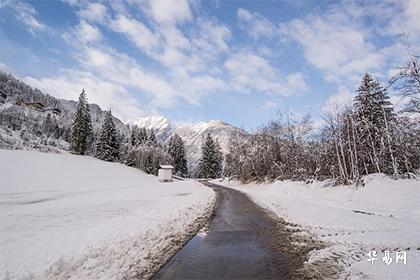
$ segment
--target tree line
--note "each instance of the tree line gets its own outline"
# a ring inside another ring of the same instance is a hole
[[[265,125],[256,133],[245,137],[238,135],[231,139],[226,157],[225,175],[246,182],[256,180],[301,180],[334,178],[337,182],[347,184],[354,182],[362,184],[361,176],[373,173],[385,173],[395,178],[415,176],[420,167],[420,130],[419,117],[412,117],[420,112],[419,107],[420,83],[419,66],[417,62],[418,57],[410,55],[410,64],[401,68],[399,73],[391,79],[385,88],[369,72],[364,75],[354,97],[353,104],[330,109],[324,116],[324,126],[314,132],[310,118],[306,116],[299,120],[289,114],[283,115]],[[401,91],[401,95],[409,99],[402,111],[398,115],[390,101],[387,87]]]
[[[70,148],[73,153],[78,155],[91,154],[102,160],[109,161],[118,161],[126,165],[138,168],[149,174],[157,175],[159,166],[163,164],[173,164],[175,174],[184,177],[188,177],[188,173],[186,152],[184,142],[179,135],[175,134],[165,143],[159,142],[153,129],[149,130],[135,126],[131,126],[129,135],[123,135],[118,132],[113,121],[111,111],[107,111],[96,140],[94,140],[93,134],[91,117],[85,91],[83,90],[79,97],[70,137]],[[206,178],[216,178],[221,176],[222,170],[222,152],[219,144],[208,134],[202,148],[202,156],[200,160],[200,176]]]

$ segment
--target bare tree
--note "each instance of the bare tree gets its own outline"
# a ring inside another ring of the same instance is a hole
[[[420,71],[419,56],[414,54],[408,39],[408,35],[405,35],[405,46],[409,59],[409,61],[406,66],[398,68],[397,74],[392,77],[389,82],[389,86],[394,88],[395,90],[399,91],[400,95],[409,98],[408,104],[406,106],[405,111],[420,113]]]

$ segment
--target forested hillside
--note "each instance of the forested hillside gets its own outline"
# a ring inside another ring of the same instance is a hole
[[[48,151],[52,151],[67,150],[69,147],[68,143],[70,139],[71,128],[77,103],[74,101],[58,99],[29,86],[11,75],[0,71],[0,148],[19,149],[34,149]],[[93,124],[93,128],[95,135],[97,133],[106,113],[97,104],[89,104]],[[128,129],[120,120],[114,117],[113,119],[116,125],[123,135]],[[40,103],[44,106],[43,110],[30,105],[30,103]],[[53,113],[52,109],[58,109]]]
[[[124,124],[109,111],[103,111],[97,104],[89,104],[84,100],[87,111],[87,118],[91,126],[82,149],[76,145],[79,139],[75,139],[75,133],[77,114],[80,102],[58,99],[31,87],[10,75],[0,71],[0,148],[13,149],[30,149],[51,152],[69,151],[73,153],[91,155],[107,161],[119,161],[127,165],[139,168],[147,173],[156,174],[160,164],[168,164],[174,162],[183,162],[184,166],[175,165],[176,171],[180,170],[180,175],[187,176],[185,154],[176,153],[183,158],[174,160],[170,153],[171,149],[183,149],[183,144],[178,141],[168,141],[168,145],[157,138],[154,131]],[[108,147],[112,137],[112,153],[102,147]]]

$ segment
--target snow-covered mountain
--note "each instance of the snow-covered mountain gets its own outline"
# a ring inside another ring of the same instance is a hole
[[[146,116],[148,117],[144,117],[127,121],[127,124],[131,125],[135,125],[139,127],[144,127],[149,130],[153,129],[157,136],[160,140],[165,141],[173,134],[175,130],[174,127],[170,121],[166,118],[162,116]]]
[[[57,99],[29,86],[10,75],[0,71],[0,148],[17,149],[30,149],[46,151],[55,151],[68,150],[68,144],[75,111],[78,103],[71,100]],[[176,132],[185,142],[189,170],[194,176],[197,172],[198,162],[201,154],[201,147],[208,132],[213,138],[218,140],[223,152],[228,153],[229,139],[236,133],[246,134],[246,132],[221,120],[212,120],[208,122],[200,122],[196,124],[175,123],[162,116],[157,115],[133,119],[125,123],[113,116],[113,120],[117,129],[125,137],[130,133],[129,126],[136,125],[140,127],[144,127],[149,130],[153,129],[160,141],[166,141]],[[90,111],[94,132],[98,132],[105,116],[105,111],[95,104],[90,104]],[[39,110],[16,104],[21,100],[28,102],[38,102],[46,107],[59,109],[60,113],[47,122],[49,111]]]
[[[209,133],[213,138],[218,140],[224,154],[228,152],[229,139],[236,133],[247,134],[244,130],[233,126],[221,120],[212,120],[208,122],[200,122],[196,124],[176,124],[164,117],[160,116],[150,116],[148,117],[141,118],[134,120],[130,120],[127,124],[135,125],[149,129],[153,129],[159,138],[163,141],[168,140],[170,136],[176,133],[183,139],[186,147],[188,166],[189,169],[193,174],[197,172],[198,163],[201,153],[201,147],[205,140],[205,136]]]
[[[234,133],[244,133],[246,132],[225,122],[221,120],[212,120],[208,122],[200,122],[193,126],[187,125],[181,125],[176,128],[176,133],[184,140],[186,147],[187,154],[187,158],[189,165],[189,170],[194,174],[196,171],[197,173],[198,163],[201,153],[201,147],[205,140],[206,136],[209,132],[212,137],[218,140],[224,154],[228,153],[228,147],[230,139]]]

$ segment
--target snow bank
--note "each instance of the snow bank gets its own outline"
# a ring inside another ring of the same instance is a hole
[[[38,279],[52,278],[57,279],[114,279],[146,277],[152,268],[166,259],[171,248],[181,246],[180,242],[197,227],[197,222],[205,216],[214,201],[214,194],[212,190],[195,181],[179,181],[171,183],[159,183],[155,176],[147,175],[140,171],[120,164],[101,161],[90,157],[22,151],[0,150],[0,278],[5,279],[33,278]]]
[[[306,230],[328,244],[327,248],[312,253],[310,261],[313,262],[325,258],[338,261],[344,269],[343,277],[354,279],[416,279],[420,273],[420,180],[401,180],[395,181],[381,174],[374,174],[364,177],[365,187],[356,188],[352,186],[324,187],[325,183],[317,182],[310,184],[288,181],[269,184],[253,184],[241,185],[235,182],[221,183],[246,193],[258,203],[264,207],[268,208],[289,222],[299,224]],[[407,251],[407,264],[395,263],[396,251]],[[377,259],[373,266],[368,260],[367,253],[372,249],[377,251]],[[382,260],[385,250],[390,251],[393,262],[387,266]]]

